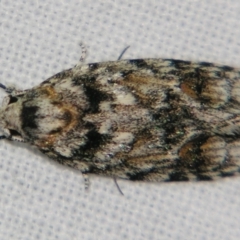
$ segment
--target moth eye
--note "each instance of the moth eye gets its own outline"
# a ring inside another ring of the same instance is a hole
[[[14,103],[18,101],[18,98],[16,97],[14,97],[10,95],[9,97],[9,101],[8,104],[10,104]]]

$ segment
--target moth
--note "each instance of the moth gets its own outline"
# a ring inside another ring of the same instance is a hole
[[[187,61],[168,59],[136,59],[79,65],[54,75],[37,86],[24,91],[20,91],[0,85],[7,93],[0,111],[0,126],[7,140],[16,140],[25,142],[35,146],[48,157],[62,164],[79,170],[84,174],[94,174],[132,180],[153,181],[157,182],[180,181],[213,180],[227,176],[239,175],[240,168],[240,69],[203,62],[198,63]]]

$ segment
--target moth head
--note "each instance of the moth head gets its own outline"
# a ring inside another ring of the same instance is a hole
[[[0,128],[3,133],[7,138],[15,140],[22,141],[22,138],[20,133],[21,127],[21,122],[20,118],[22,106],[17,96],[7,95],[9,96],[4,97],[3,101],[2,106],[0,109]]]

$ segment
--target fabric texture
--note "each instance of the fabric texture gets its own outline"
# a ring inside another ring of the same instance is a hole
[[[95,176],[90,176],[90,189],[85,191],[83,178],[80,172],[62,166],[48,159],[31,146],[25,144],[1,140],[0,148],[0,239],[54,239],[58,240],[73,239],[105,239],[139,239],[193,239],[197,240],[206,239],[240,239],[240,178],[229,178],[214,182],[182,183],[165,183],[161,184],[118,180],[119,185],[125,196],[120,194],[112,179]],[[93,0],[64,0],[58,1],[44,0],[38,1],[0,0],[0,82],[7,85],[13,85],[21,89],[26,89],[37,85],[52,75],[75,65],[81,54],[80,41],[87,45],[88,55],[85,63],[116,60],[124,48],[130,44],[130,47],[124,55],[123,59],[150,58],[170,58],[194,61],[207,61],[240,67],[240,23],[239,19],[240,9],[240,2],[236,0],[201,1],[155,0],[114,0],[97,1]],[[5,94],[1,90],[0,94],[1,100]]]

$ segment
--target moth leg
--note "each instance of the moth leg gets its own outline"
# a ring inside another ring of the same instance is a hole
[[[85,61],[87,54],[87,50],[85,45],[81,42],[79,43],[81,44],[79,44],[81,48],[81,55],[79,61],[81,63]]]
[[[83,62],[85,61],[87,54],[87,49],[85,45],[81,42],[79,44],[81,48],[81,55],[79,61],[75,66],[77,69],[77,67],[81,67]]]
[[[121,195],[124,195],[120,187],[117,182],[117,178],[115,177],[113,177],[114,182],[117,188]]]
[[[84,184],[85,190],[88,190],[90,185],[89,177],[88,176],[86,173],[82,173],[84,180]]]
[[[124,48],[117,60],[121,60],[122,57],[127,50],[130,46],[128,46]]]

